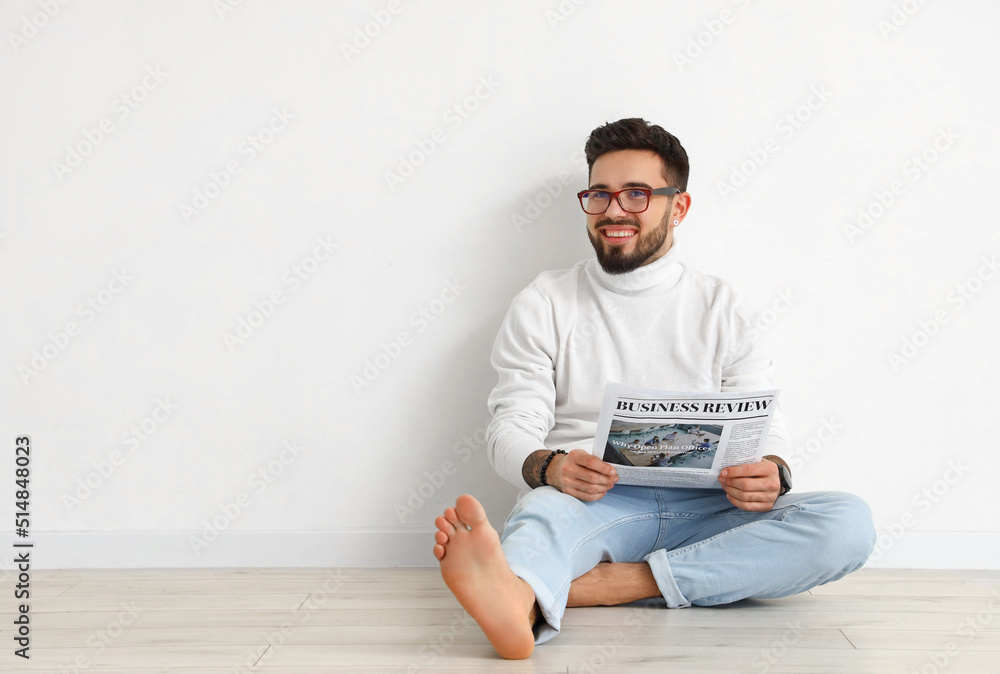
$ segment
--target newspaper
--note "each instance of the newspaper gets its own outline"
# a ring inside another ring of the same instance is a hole
[[[607,382],[599,417],[593,453],[607,462],[615,464],[620,484],[664,487],[721,488],[717,479],[722,467],[762,461],[764,447],[779,391],[771,390],[705,394],[664,392]]]

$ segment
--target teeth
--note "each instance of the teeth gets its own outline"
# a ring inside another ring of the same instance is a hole
[[[619,230],[615,231],[611,231],[605,230],[605,234],[610,237],[617,238],[622,238],[630,236],[635,232],[629,231]]]

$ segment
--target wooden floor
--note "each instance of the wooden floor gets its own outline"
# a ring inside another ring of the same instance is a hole
[[[509,662],[499,659],[444,586],[436,569],[337,569],[121,570],[33,571],[31,580],[30,661],[15,656],[13,583],[9,574],[3,584],[0,671],[68,673],[72,672],[229,674],[247,672],[306,674],[325,672],[521,672],[544,673],[728,672],[973,673],[1000,673],[1000,572],[886,570],[868,569],[804,595],[774,600],[749,600],[724,607],[674,610],[636,606],[568,610],[561,635],[539,647],[529,661]]]

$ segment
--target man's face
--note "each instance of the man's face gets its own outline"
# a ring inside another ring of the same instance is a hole
[[[650,196],[648,209],[641,213],[631,213],[623,210],[617,200],[613,200],[604,214],[587,215],[587,231],[598,260],[605,272],[612,274],[626,273],[657,260],[668,251],[672,244],[673,220],[683,220],[690,199],[689,195],[684,193],[673,196]],[[667,183],[663,176],[663,162],[656,153],[646,150],[622,150],[604,154],[596,159],[592,168],[589,189],[601,189],[613,192],[630,187],[644,187],[652,189],[675,186]]]

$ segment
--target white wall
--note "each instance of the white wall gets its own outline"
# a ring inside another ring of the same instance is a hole
[[[685,2],[243,2],[230,11],[219,3],[120,2],[52,4],[16,0],[0,7],[0,326],[0,436],[4,445],[0,513],[8,539],[13,515],[13,439],[31,434],[31,530],[37,566],[429,564],[433,517],[462,491],[481,495],[495,524],[502,523],[515,491],[493,474],[483,452],[491,343],[510,299],[541,270],[565,267],[590,254],[574,192],[586,185],[578,153],[591,129],[609,120],[640,115],[676,133],[691,155],[694,208],[677,235],[685,260],[732,281],[760,309],[796,445],[796,488],[853,490],[869,500],[883,534],[874,564],[998,568],[1000,528],[994,503],[997,472],[997,281],[974,278],[1000,252],[996,212],[1000,6],[984,0],[941,3],[748,1]],[[398,183],[385,177],[422,146],[433,151]],[[903,364],[889,361],[907,338],[922,344]],[[263,321],[252,314],[274,291],[282,300]],[[243,342],[226,344],[243,319],[257,325]],[[343,50],[366,28],[376,34],[355,54]],[[959,305],[954,289],[963,283],[977,290]],[[857,226],[859,208],[879,216]],[[426,323],[417,313],[428,308],[441,313]],[[68,146],[89,154],[76,162]]]

